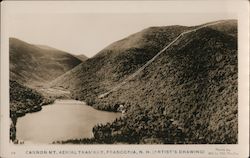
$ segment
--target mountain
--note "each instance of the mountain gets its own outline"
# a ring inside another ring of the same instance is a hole
[[[182,26],[168,26],[166,27],[152,27],[131,35],[108,46],[102,50],[96,55],[93,57],[88,59],[71,70],[63,75],[59,77],[50,83],[52,87],[60,87],[68,89],[72,92],[74,98],[82,100],[91,99],[97,97],[101,93],[105,92],[114,85],[118,83],[128,76],[134,72],[160,51],[161,49],[169,43],[179,34],[189,28]]]
[[[42,49],[49,50],[59,50],[57,49],[46,45],[36,44],[37,45],[33,45]]]
[[[81,60],[66,52],[52,48],[48,46],[40,45],[36,45],[30,44],[15,38],[10,38],[9,41],[10,65],[10,79],[17,81],[20,83],[31,85],[40,85],[50,81],[63,74],[77,65],[81,63]]]
[[[88,57],[83,54],[79,55],[76,55],[75,57],[82,61],[84,61],[88,59]]]
[[[30,44],[15,38],[10,38],[9,41],[10,73],[10,117],[12,121],[10,128],[10,138],[14,143],[16,140],[16,126],[17,118],[22,116],[30,112],[35,112],[41,110],[43,105],[49,104],[53,103],[55,99],[53,95],[57,96],[55,89],[52,96],[46,90],[42,91],[40,86],[44,87],[46,83],[50,81],[63,74],[82,62],[82,61],[70,54],[48,46],[40,45],[36,45]]]
[[[177,43],[163,53],[153,62],[134,78],[125,85],[101,99],[95,99],[93,106],[100,109],[114,109],[121,104],[127,107],[126,119],[115,122],[109,126],[116,130],[112,133],[121,133],[117,137],[123,137],[127,135],[127,139],[132,138],[129,142],[136,143],[142,143],[153,138],[161,143],[213,143],[217,144],[226,143],[232,144],[237,143],[238,137],[238,104],[237,93],[238,81],[237,42],[237,37],[233,36],[226,31],[218,29],[222,24],[229,28],[228,30],[237,30],[237,25],[228,26],[226,22],[216,26],[201,29],[186,35]],[[161,123],[170,119],[176,123],[179,130],[180,136],[174,136],[169,138],[176,130],[168,135],[162,134],[170,127]],[[104,132],[105,127],[98,127],[97,133]],[[135,139],[128,136],[132,134],[135,135]],[[147,133],[143,131],[152,131]]]
[[[234,37],[237,38],[237,20],[224,20],[224,21],[218,24],[210,26],[208,27],[210,28],[221,32]]]
[[[99,95],[104,93],[121,83],[148,61],[183,31],[198,28],[203,25],[192,27],[173,26],[165,27],[151,27],[112,44],[104,49],[95,56],[87,60],[73,69],[52,82],[52,87],[62,87],[71,90],[73,98],[83,100],[95,108],[110,111],[117,111],[120,104],[125,107],[126,115],[110,124],[102,125],[98,125],[93,128],[94,139],[69,140],[61,143],[134,143],[164,143],[169,144],[173,143],[214,144],[234,144],[238,142],[238,100],[237,96],[238,90],[238,86],[237,31],[237,20],[223,20],[218,23],[187,33],[181,37],[172,45],[162,53],[151,63],[123,85],[102,98],[98,98]]]

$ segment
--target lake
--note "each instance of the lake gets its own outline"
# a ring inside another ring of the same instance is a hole
[[[101,123],[103,124],[114,121],[115,119],[120,117],[122,113],[109,112],[97,110],[87,105],[83,102],[74,100],[57,100],[52,104],[44,106],[41,111],[33,113],[29,113],[24,116],[19,118],[16,125],[17,131],[16,135],[18,140],[23,140],[27,144],[46,144],[54,142],[52,141],[63,140],[81,138],[92,138],[92,128],[96,125]]]

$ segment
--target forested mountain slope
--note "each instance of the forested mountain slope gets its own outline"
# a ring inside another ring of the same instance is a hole
[[[115,84],[121,81],[129,75],[133,73],[155,55],[159,51],[176,37],[180,33],[189,28],[180,26],[168,26],[166,27],[153,27],[143,30],[128,37],[119,41],[113,43],[105,48],[93,57],[87,60],[70,71],[61,76],[56,79],[51,83],[51,87],[62,87],[68,89],[73,93],[73,97],[77,99],[83,100],[95,98],[101,93],[105,92]]]
[[[40,85],[52,80],[63,74],[77,65],[81,63],[81,60],[68,53],[47,46],[30,44],[15,38],[10,38],[9,41],[10,66],[10,79],[17,81],[24,84],[31,85]]]
[[[238,133],[238,103],[237,94],[238,80],[237,43],[237,38],[211,28],[204,28],[193,33],[187,34],[178,42],[161,55],[150,65],[143,70],[140,74],[116,91],[101,99],[94,99],[93,106],[99,109],[116,109],[118,105],[122,104],[126,106],[128,110],[125,118],[110,125],[115,129],[114,132],[129,136],[131,133],[138,135],[138,139],[130,141],[135,143],[142,142],[148,139],[154,138],[163,143],[179,142],[192,143],[237,143]],[[162,133],[168,126],[164,126],[163,122],[170,119],[175,120],[181,130],[182,136],[178,138],[171,137],[171,141],[168,135],[158,135],[157,132]],[[140,134],[144,131],[152,131],[145,134]]]
[[[224,143],[233,144],[238,142],[238,100],[237,96],[238,90],[237,27],[237,21],[233,20],[225,20],[220,23],[191,32],[186,34],[177,41],[137,75],[122,86],[108,95],[102,98],[96,97],[105,92],[123,81],[130,74],[134,72],[155,55],[145,56],[146,52],[150,54],[155,50],[154,55],[168,43],[186,29],[192,29],[197,27],[188,27],[172,26],[170,31],[165,33],[171,38],[155,40],[155,37],[164,36],[164,32],[156,33],[160,30],[169,27],[153,27],[145,30],[153,33],[147,40],[142,39],[139,43],[129,39],[137,34],[113,44],[106,48],[93,58],[88,60],[85,64],[81,64],[70,72],[54,82],[52,86],[61,86],[71,90],[74,98],[84,100],[97,109],[116,111],[121,104],[125,106],[126,114],[122,118],[117,120],[111,124],[103,125],[97,125],[94,129],[94,139],[70,140],[65,143],[164,143]],[[126,51],[119,51],[128,46],[138,49],[138,44],[141,51],[133,51],[131,54]],[[66,81],[68,83],[66,87],[62,84]],[[146,45],[141,41],[148,41]],[[153,48],[148,52],[146,48]],[[180,28],[177,32],[175,28]],[[110,60],[113,56],[114,61]]]

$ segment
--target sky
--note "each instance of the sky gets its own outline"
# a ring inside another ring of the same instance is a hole
[[[46,45],[77,55],[83,54],[88,57],[92,57],[105,47],[114,42],[149,27],[156,26],[181,25],[190,26],[202,24],[208,22],[224,19],[236,19],[235,16],[228,13],[203,13],[199,14],[195,13],[32,13],[24,13],[22,14],[12,14],[10,20],[10,31],[9,36],[14,37],[29,43],[35,44]]]

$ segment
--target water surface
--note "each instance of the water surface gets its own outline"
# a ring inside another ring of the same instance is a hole
[[[120,113],[108,112],[97,110],[87,105],[83,102],[78,101],[74,100],[57,100],[52,105],[43,106],[42,111],[27,114],[23,117],[18,118],[17,125],[16,124],[17,132],[17,139],[22,140],[26,143],[25,144],[31,143],[46,144],[54,142],[52,141],[80,138],[88,138],[92,137],[92,128],[97,124],[111,122],[122,115]]]

